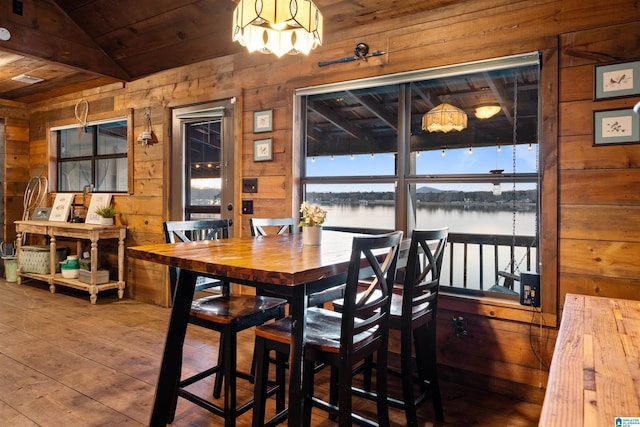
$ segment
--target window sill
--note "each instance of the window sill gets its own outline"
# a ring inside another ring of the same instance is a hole
[[[540,313],[538,308],[534,312],[532,307],[520,305],[518,301],[512,301],[499,298],[473,296],[450,293],[441,290],[438,303],[440,309],[461,313],[472,314],[491,318],[515,321],[525,323],[540,322]],[[545,326],[554,327],[557,325],[557,315],[552,313],[542,313],[542,321]]]

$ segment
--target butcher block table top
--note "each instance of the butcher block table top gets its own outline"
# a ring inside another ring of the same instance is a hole
[[[640,425],[640,301],[567,294],[561,323],[554,353],[539,426],[609,426]]]

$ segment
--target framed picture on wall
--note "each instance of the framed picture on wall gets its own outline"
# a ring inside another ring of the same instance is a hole
[[[634,113],[632,108],[624,109],[601,111],[594,111],[594,145],[615,144],[636,143],[640,142],[640,116]]]
[[[640,94],[640,61],[628,62],[597,66],[595,68],[595,83],[594,100],[598,100],[619,97],[631,96]]]
[[[265,161],[272,160],[272,139],[263,139],[259,140],[254,140],[254,161]]]
[[[272,131],[272,110],[266,110],[262,111],[258,111],[254,112],[254,133]]]

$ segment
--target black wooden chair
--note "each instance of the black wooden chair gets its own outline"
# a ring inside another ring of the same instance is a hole
[[[182,397],[222,417],[226,426],[234,426],[237,417],[252,407],[253,399],[239,406],[236,399],[237,377],[253,381],[252,375],[243,373],[237,370],[237,334],[241,331],[264,323],[270,320],[283,317],[286,300],[267,296],[231,295],[229,284],[205,278],[204,287],[221,286],[222,293],[198,299],[192,302],[189,323],[220,332],[219,352],[217,365],[180,381],[177,394],[171,409],[171,421],[174,418],[178,397]],[[228,237],[229,220],[199,220],[195,221],[164,222],[167,242],[188,241]],[[218,399],[221,395],[222,384],[224,381],[224,402],[222,406],[215,404],[211,401],[187,390],[186,387],[214,374],[216,375],[212,396]],[[172,291],[175,291],[180,273],[179,269],[172,269],[174,273],[170,275]],[[176,374],[181,379],[181,367],[177,366]]]
[[[405,410],[407,426],[418,426],[416,408],[431,397],[436,418],[440,422],[444,421],[437,371],[436,358],[437,351],[436,340],[436,320],[441,267],[448,238],[448,228],[429,230],[413,230],[410,248],[408,253],[404,279],[401,285],[401,293],[393,293],[390,312],[390,329],[400,331],[401,346],[400,351],[400,370],[388,369],[389,374],[402,378],[403,398],[389,397],[389,405]],[[369,390],[371,381],[371,369],[375,365],[370,357],[358,371],[364,371],[364,388]],[[342,301],[334,301],[335,311],[343,311]],[[412,346],[415,352],[415,372],[412,357]],[[416,384],[419,391],[415,393]]]
[[[312,405],[328,411],[331,416],[337,416],[340,426],[356,424],[389,426],[386,368],[387,362],[388,324],[391,295],[402,232],[388,234],[354,238],[345,291],[343,313],[316,307],[308,308],[306,336],[303,387],[305,402],[305,424],[310,426]],[[289,355],[291,339],[291,318],[287,317],[256,328],[256,355],[257,363],[253,419],[253,426],[271,425],[285,419],[288,411],[276,405],[276,416],[264,424],[267,387],[267,374],[270,350],[276,351],[279,369],[276,378],[281,382],[284,376],[284,355]],[[352,371],[357,364],[375,354],[378,368],[376,372],[376,393],[352,388]],[[314,395],[314,377],[318,366],[331,366],[332,376],[337,379],[337,405],[322,400]],[[352,393],[377,401],[377,422],[367,419],[352,411]],[[366,275],[375,277],[366,295],[356,300],[360,276],[364,270]],[[379,260],[380,252],[384,253],[383,260]]]
[[[296,223],[293,217],[285,217],[281,218],[250,218],[251,236],[265,236],[269,234],[268,230],[272,228],[275,229],[277,226],[276,234],[293,233],[296,226]],[[263,228],[267,227],[267,231]]]
[[[225,239],[229,237],[229,228],[230,224],[228,219],[208,219],[204,220],[178,221],[167,221],[163,223],[166,243],[187,242],[201,240],[206,240]],[[205,277],[199,277],[196,284],[196,291],[216,287],[221,287],[221,293],[229,293],[228,284],[216,279]],[[172,301],[175,294],[175,288],[180,269],[171,267],[169,268],[170,279],[170,290]]]

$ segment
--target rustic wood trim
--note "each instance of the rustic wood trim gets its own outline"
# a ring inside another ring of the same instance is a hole
[[[541,167],[540,174],[541,178],[539,191],[541,195],[539,211],[539,243],[541,286],[541,309],[543,313],[556,317],[552,326],[558,326],[557,310],[558,306],[558,169],[558,90],[559,62],[558,37],[549,37],[549,44],[554,43],[555,47],[546,49],[542,51],[540,99],[539,136],[539,160]]]

